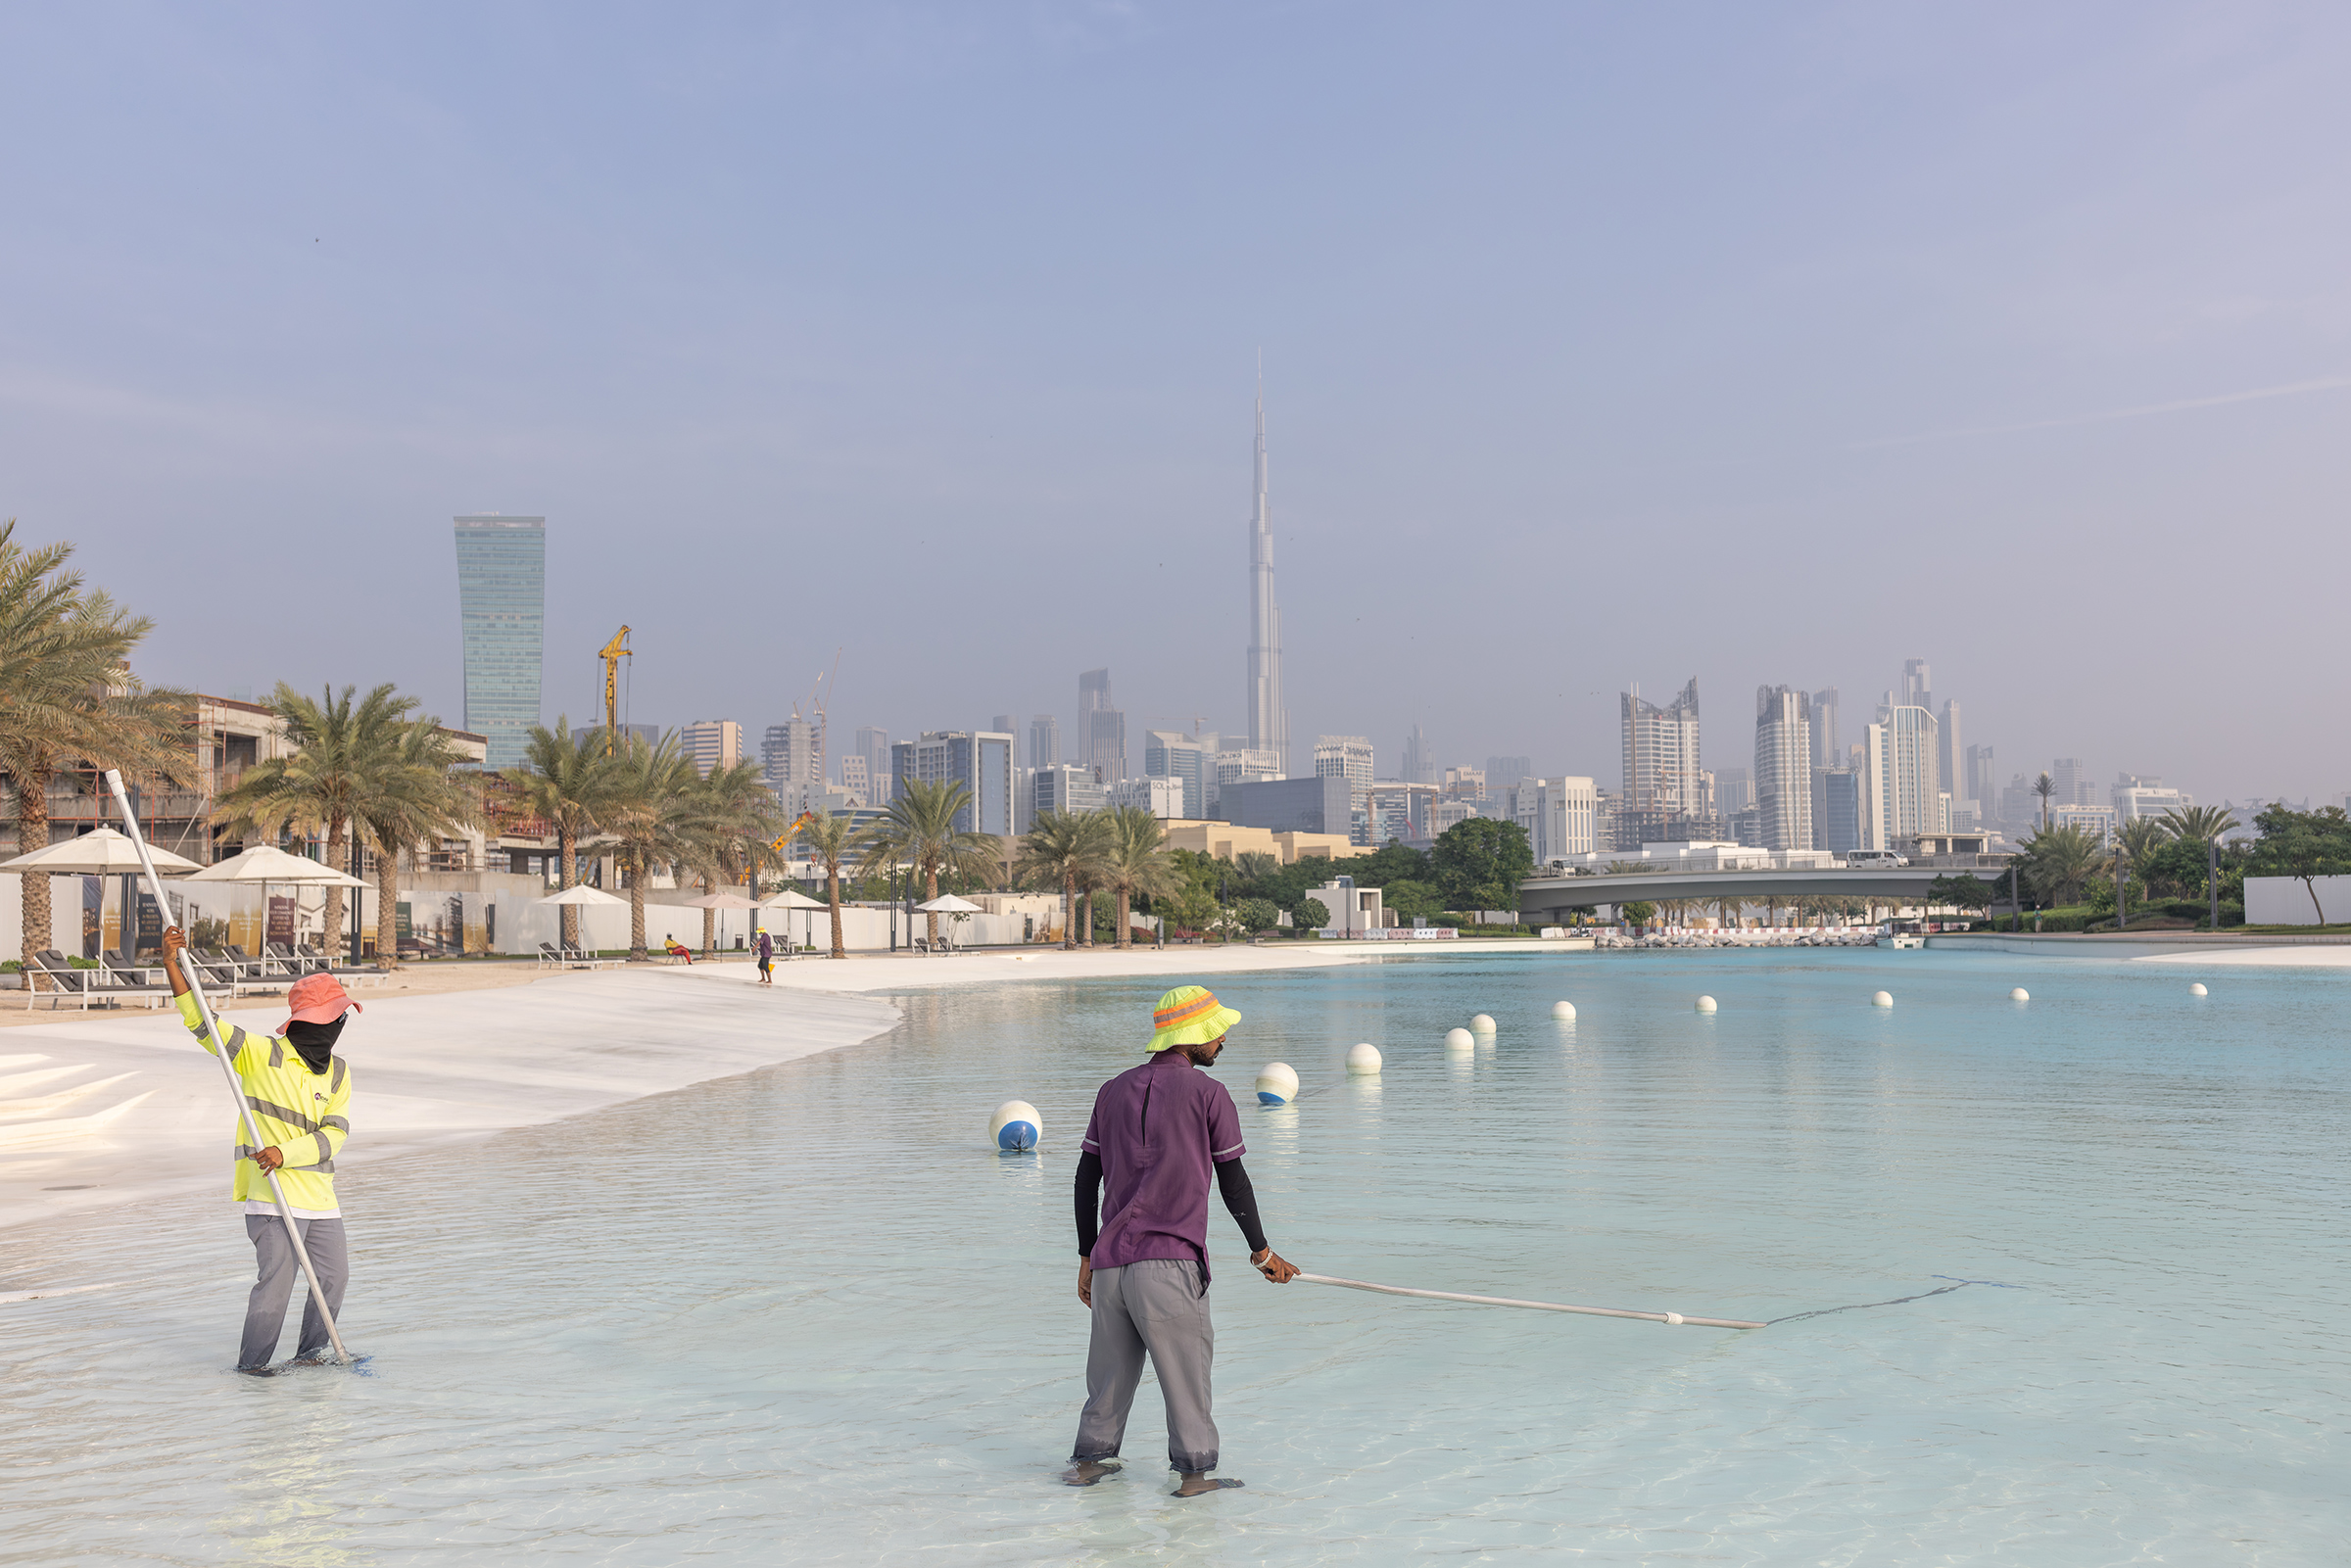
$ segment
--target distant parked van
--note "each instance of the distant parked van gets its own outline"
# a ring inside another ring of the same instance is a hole
[[[1909,858],[1891,851],[1877,850],[1858,850],[1847,852],[1846,863],[1848,869],[1892,869],[1910,866]]]

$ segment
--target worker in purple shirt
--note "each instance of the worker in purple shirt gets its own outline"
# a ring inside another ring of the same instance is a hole
[[[1093,1312],[1085,1401],[1066,1483],[1090,1486],[1114,1470],[1147,1351],[1166,1404],[1171,1465],[1181,1477],[1176,1497],[1192,1497],[1243,1483],[1211,1476],[1220,1455],[1210,1389],[1214,1335],[1208,1301],[1208,1190],[1213,1180],[1251,1249],[1250,1262],[1272,1284],[1286,1283],[1299,1272],[1267,1245],[1241,1157],[1245,1152],[1233,1100],[1223,1084],[1199,1069],[1214,1065],[1238,1015],[1202,987],[1186,985],[1165,994],[1156,1007],[1148,1061],[1107,1082],[1098,1093],[1076,1171],[1076,1214],[1080,1260],[1077,1295]]]

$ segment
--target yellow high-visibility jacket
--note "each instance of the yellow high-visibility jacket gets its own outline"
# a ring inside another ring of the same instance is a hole
[[[224,1020],[231,1062],[264,1143],[249,1144],[241,1117],[235,1124],[234,1197],[237,1202],[273,1200],[267,1179],[253,1158],[259,1147],[278,1147],[284,1159],[279,1177],[288,1203],[297,1210],[333,1211],[338,1208],[334,1185],[334,1158],[350,1133],[347,1115],[353,1079],[341,1056],[332,1056],[328,1073],[313,1074],[291,1044],[282,1037],[254,1034]],[[191,993],[175,998],[180,1017],[208,1052],[219,1051]]]

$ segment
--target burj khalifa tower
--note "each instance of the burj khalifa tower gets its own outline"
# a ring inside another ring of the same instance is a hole
[[[1268,754],[1280,775],[1288,775],[1288,722],[1282,694],[1280,619],[1275,600],[1273,560],[1269,499],[1262,376],[1256,404],[1254,504],[1250,533],[1252,641],[1248,651],[1247,746],[1254,751]]]

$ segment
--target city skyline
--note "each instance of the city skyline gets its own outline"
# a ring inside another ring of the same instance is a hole
[[[1717,694],[1784,684],[1848,689],[1844,739],[1915,657],[2007,777],[2061,754],[2178,781],[2203,800],[2351,788],[2351,738],[2298,716],[2330,709],[2341,680],[2315,617],[2252,614],[2235,586],[2275,561],[2321,582],[2346,564],[2338,425],[2351,404],[2351,225],[2333,202],[2351,18],[2150,8],[1982,18],[1895,12],[1847,27],[1800,10],[1741,14],[1696,33],[1669,14],[1368,8],[1354,24],[1210,5],[1060,18],[917,7],[778,24],[433,20],[235,15],[129,29],[63,10],[17,18],[18,108],[52,149],[19,169],[0,350],[0,508],[157,622],[140,674],[223,694],[394,681],[450,723],[464,722],[442,519],[494,510],[550,517],[542,717],[601,709],[596,648],[630,624],[633,721],[733,714],[759,735],[843,647],[838,714],[913,734],[1025,708],[1069,717],[1069,671],[1113,667],[1130,735],[1181,725],[1245,736],[1251,597],[1235,567],[1239,423],[1262,344],[1284,475],[1273,528],[1290,769],[1314,734],[1370,735],[1385,756],[1416,719],[1447,763],[1525,753],[1539,773],[1609,774],[1617,692],[1659,661]],[[225,640],[197,608],[266,585],[273,638]],[[983,626],[982,605],[1050,605],[1050,634]],[[861,591],[877,543],[893,557],[886,617]]]

